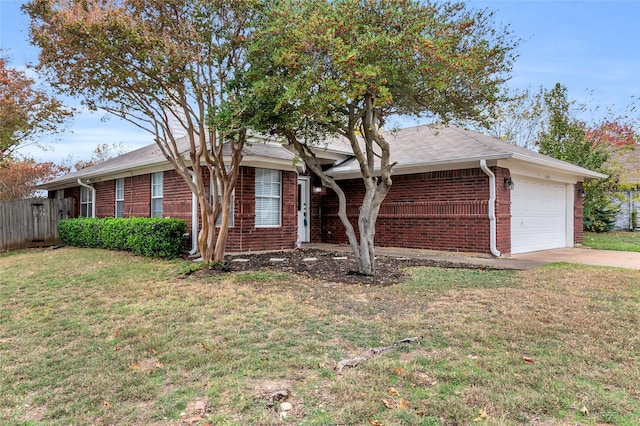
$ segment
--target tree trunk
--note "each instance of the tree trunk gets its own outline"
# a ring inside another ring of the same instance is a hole
[[[218,230],[213,259],[214,262],[224,262],[224,257],[226,249],[226,244],[228,236],[228,226],[230,218],[230,211],[232,196],[232,191],[224,191],[222,196],[221,205],[221,222]]]
[[[374,177],[364,179],[365,187],[365,194],[360,209],[358,220],[358,227],[360,235],[359,249],[360,255],[359,272],[365,274],[375,274],[376,267],[375,258],[375,228],[381,204],[390,189],[390,185],[386,185]]]
[[[198,246],[204,263],[207,264],[211,263],[214,259],[215,245],[215,229],[216,215],[214,213],[214,209],[206,202],[207,200],[203,197],[199,197],[200,212],[200,216],[202,227],[199,232],[198,237]]]

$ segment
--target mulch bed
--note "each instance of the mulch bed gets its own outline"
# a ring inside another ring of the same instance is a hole
[[[352,253],[311,249],[297,249],[277,252],[235,255],[226,257],[228,269],[222,270],[216,268],[210,269],[207,273],[215,274],[224,272],[253,271],[265,270],[290,273],[319,279],[329,282],[353,284],[388,285],[399,283],[408,278],[404,268],[415,266],[429,266],[478,269],[478,265],[473,265],[425,259],[402,258],[387,256],[376,256],[376,274],[372,276],[356,274],[356,264]]]

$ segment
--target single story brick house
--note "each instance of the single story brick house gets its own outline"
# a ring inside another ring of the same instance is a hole
[[[604,175],[506,143],[498,139],[456,127],[440,127],[418,126],[387,133],[394,168],[393,185],[381,208],[376,229],[376,245],[383,246],[488,253],[499,255],[573,246],[582,242],[582,182],[586,179],[603,179]],[[303,164],[295,164],[295,158],[288,146],[257,140],[246,147],[234,198],[233,216],[227,248],[228,252],[289,249],[298,241],[342,244],[348,242],[337,214],[337,198],[332,190],[322,186],[318,177],[306,171]],[[76,198],[78,209],[71,215],[105,217],[156,216],[183,218],[189,222],[193,242],[198,226],[197,205],[188,188],[154,144],[62,177],[42,185],[51,197]],[[328,173],[339,181],[347,196],[349,217],[356,223],[359,205],[363,195],[358,165],[346,144],[333,141],[315,151]]]

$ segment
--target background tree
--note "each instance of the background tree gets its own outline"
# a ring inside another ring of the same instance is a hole
[[[0,163],[11,159],[18,149],[33,144],[38,144],[43,136],[57,133],[63,130],[63,125],[66,120],[73,115],[73,110],[65,106],[58,100],[50,96],[45,92],[36,88],[34,80],[27,77],[25,73],[9,66],[6,58],[0,57]]]
[[[50,162],[40,163],[30,159],[14,160],[8,159],[0,167],[0,202],[20,200],[32,197],[37,193],[37,185],[69,171],[67,167],[61,166]]]
[[[533,150],[538,150],[539,135],[547,130],[552,117],[552,112],[549,108],[549,95],[553,91],[540,87],[536,93],[528,89],[521,91],[509,90],[503,95],[504,100],[496,104],[492,113],[492,118],[486,123],[462,122],[461,125],[503,140],[509,143]],[[565,93],[564,107],[567,117],[578,122],[577,117],[601,117],[599,121],[585,121],[584,125],[587,129],[586,137],[595,143],[618,147],[631,146],[640,143],[636,113],[637,108],[633,102],[626,106],[627,113],[617,114],[610,108],[604,111],[600,105],[589,106],[567,98]]]
[[[632,125],[628,123],[622,122],[607,118],[601,123],[588,129],[586,134],[586,138],[596,144],[603,145],[610,145],[614,147],[634,147],[640,143],[640,135]]]
[[[586,195],[584,202],[584,228],[589,231],[602,232],[612,228],[615,221],[616,209],[611,201],[610,194],[619,187],[620,176],[616,169],[609,165],[612,142],[623,145],[628,143],[627,137],[616,139],[609,130],[613,129],[610,123],[605,123],[601,126],[590,130],[584,122],[572,117],[570,107],[572,102],[568,99],[566,87],[557,82],[554,88],[543,93],[544,106],[548,118],[541,133],[539,134],[537,144],[541,153],[608,175],[608,179],[598,180],[589,180],[583,183]]]
[[[41,49],[38,69],[45,72],[50,82],[66,94],[79,97],[91,108],[101,108],[153,134],[159,148],[198,199],[202,227],[198,237],[199,249],[205,262],[222,261],[227,238],[231,197],[238,175],[247,131],[242,124],[228,116],[223,126],[217,118],[218,105],[224,99],[230,102],[241,94],[226,84],[236,71],[244,67],[245,47],[255,7],[262,2],[247,0],[226,1],[218,0],[31,0],[24,7],[32,19],[30,36],[32,43]],[[204,168],[218,185],[210,185],[203,176]],[[220,215],[221,225],[216,236],[216,221]]]
[[[103,144],[98,144],[92,153],[92,157],[88,160],[79,160],[75,161],[71,155],[69,158],[67,163],[73,164],[71,168],[74,170],[79,170],[98,164],[127,152],[125,146],[121,143],[101,143]]]
[[[538,92],[534,93],[528,89],[521,91],[507,90],[503,96],[503,101],[494,105],[490,120],[486,123],[468,122],[461,123],[461,127],[466,127],[502,140],[506,142],[532,150],[537,150],[536,143],[546,117],[543,99],[544,89],[540,88]]]
[[[238,85],[250,86],[254,94],[240,108],[255,129],[280,135],[295,147],[299,156],[316,175],[338,195],[339,214],[361,273],[370,274],[375,271],[374,243],[375,225],[380,206],[392,185],[390,148],[381,131],[388,117],[395,114],[419,116],[446,121],[453,119],[482,119],[487,107],[498,100],[500,86],[506,80],[512,61],[511,52],[514,46],[507,31],[492,28],[491,12],[467,10],[463,4],[435,3],[409,0],[383,1],[338,0],[330,2],[306,0],[270,1],[258,28],[250,54],[250,70]],[[359,164],[365,192],[357,223],[358,234],[347,216],[345,194],[336,181],[324,173],[312,150],[321,145],[327,136],[346,137]]]

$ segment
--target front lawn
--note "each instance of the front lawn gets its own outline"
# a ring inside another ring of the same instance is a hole
[[[619,232],[613,232],[597,233],[585,232],[584,237],[583,246],[595,249],[610,250],[636,252],[640,252],[640,232],[635,232],[621,231]]]
[[[123,424],[132,425],[194,424],[421,425],[601,424],[640,425],[640,271],[557,264],[521,272],[425,268],[414,268],[412,278],[402,285],[382,286],[342,285],[266,271],[237,273],[219,276],[185,275],[191,269],[184,262],[141,259],[125,253],[86,249],[65,248],[60,250],[28,251],[0,258],[0,423],[11,425]],[[420,337],[417,342],[402,343],[337,374],[336,363],[409,337]]]

